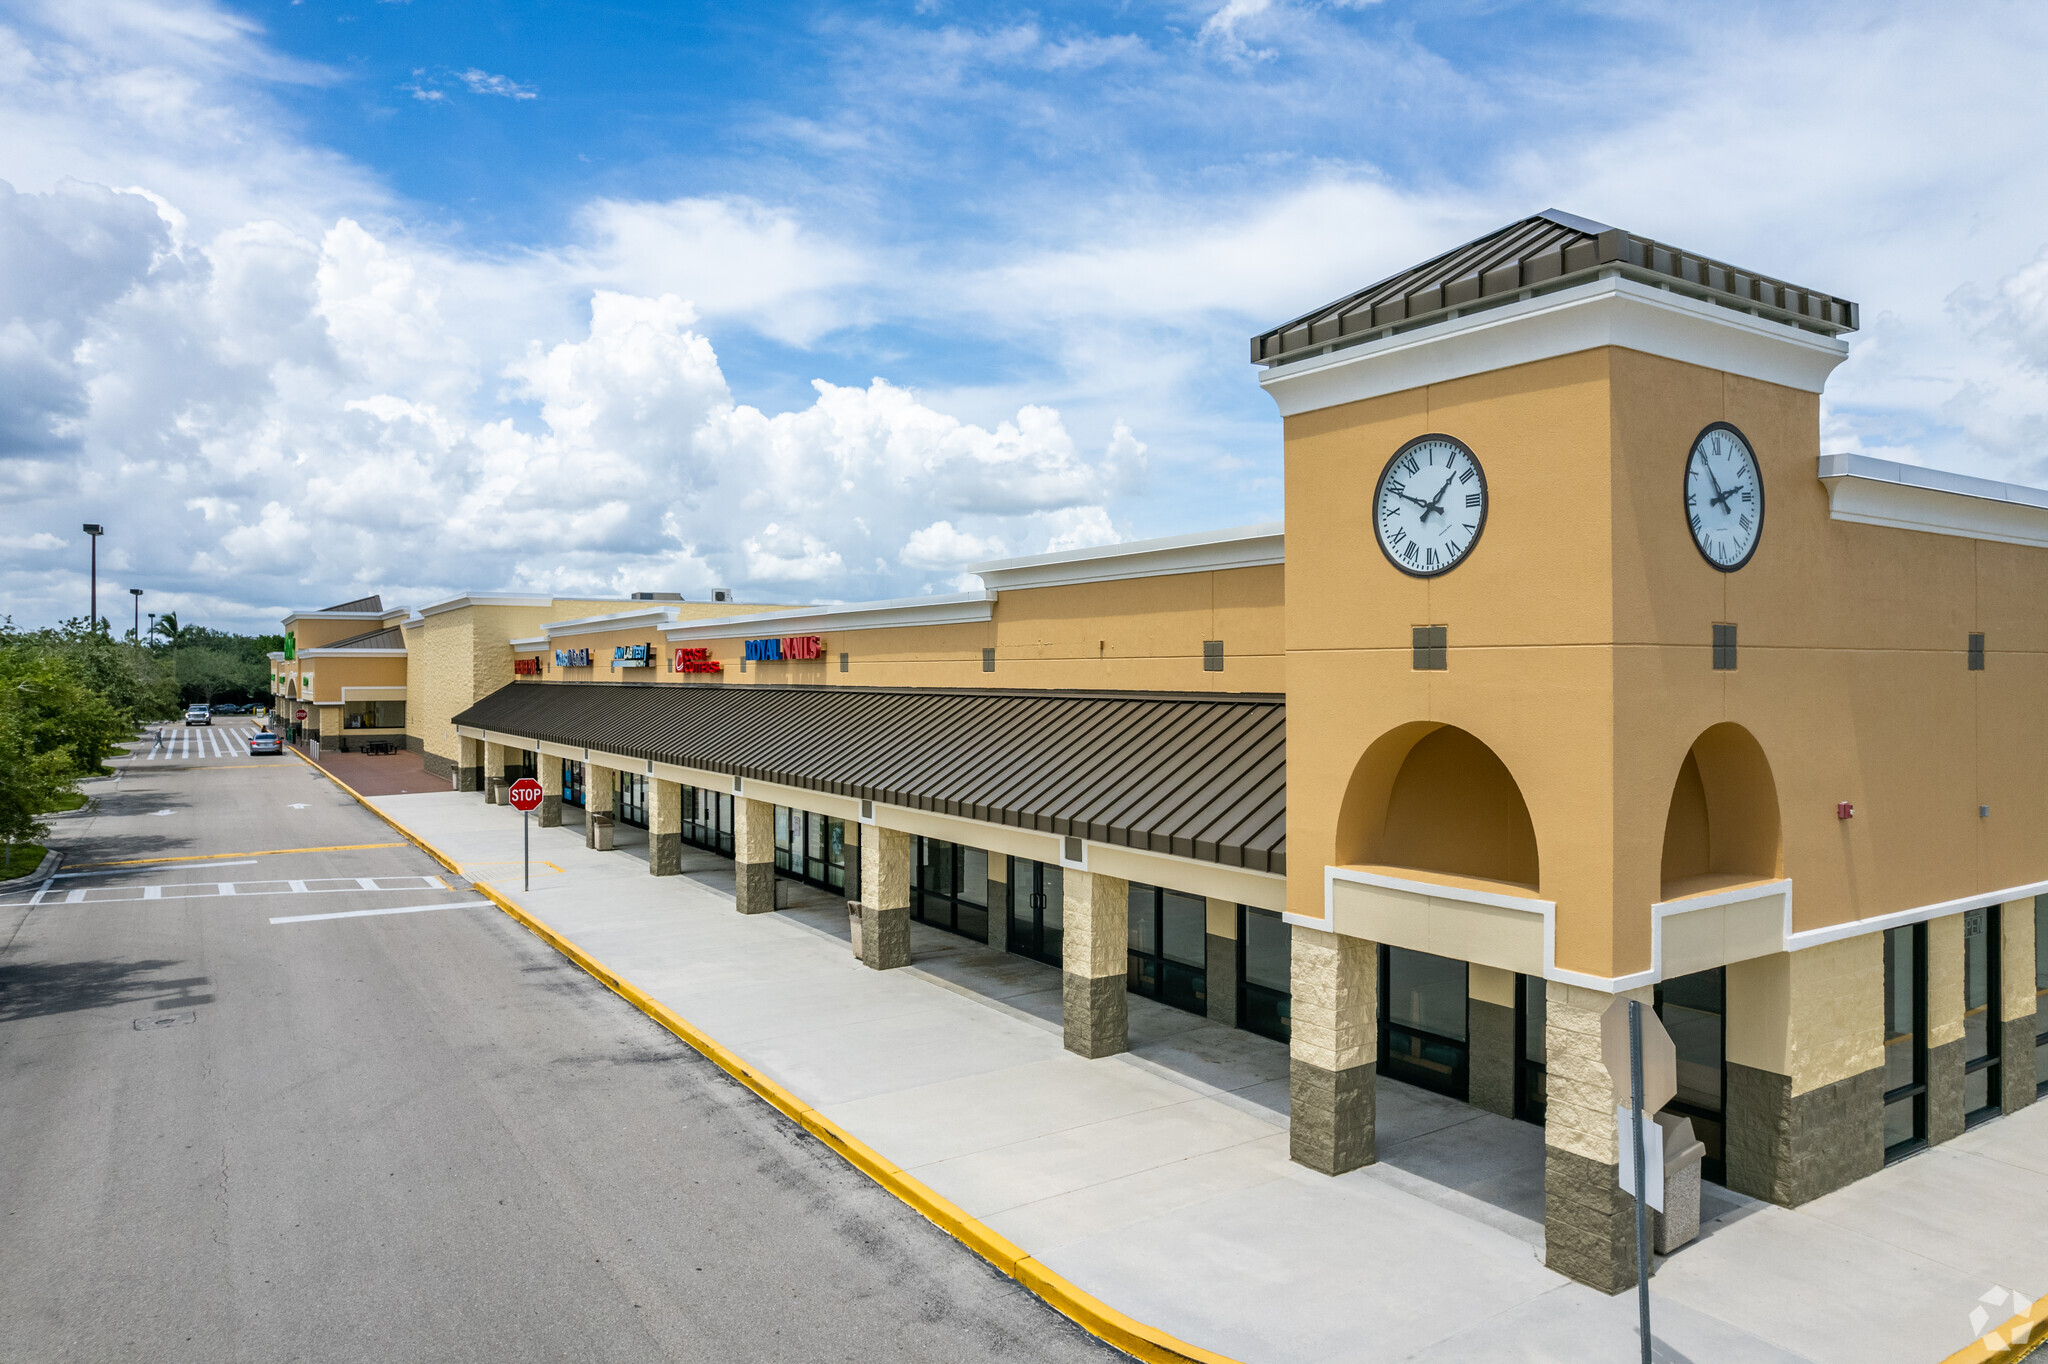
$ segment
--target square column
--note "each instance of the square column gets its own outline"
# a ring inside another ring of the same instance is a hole
[[[1128,882],[1123,879],[1069,869],[1064,870],[1063,1003],[1065,1049],[1091,1059],[1128,1051]]]
[[[535,815],[538,827],[559,827],[562,821],[563,781],[562,758],[538,752],[536,759],[538,770],[538,779],[543,789],[542,802]]]
[[[991,852],[988,856],[988,947],[999,952],[1007,952],[1008,910],[1008,896],[1009,888],[1004,878],[1008,875],[1008,860],[1003,855]]]
[[[910,964],[909,926],[910,918],[911,835],[896,830],[873,827],[864,830],[860,845],[860,900],[856,902],[861,921],[860,960],[870,969],[885,970]]]
[[[481,740],[458,736],[454,789],[464,792],[487,790],[484,784],[485,769],[484,756],[485,743]]]
[[[2001,1072],[2004,1112],[2010,1114],[2036,1101],[2035,1041],[2039,1027],[2035,986],[2036,939],[2034,901],[2028,899],[2006,903],[2001,910],[2000,978],[2002,999]]]
[[[1237,937],[1237,909],[1234,901],[1211,898],[1207,902],[1207,926],[1205,950],[1205,976],[1207,984],[1206,1016],[1211,1020],[1233,1028],[1238,1022],[1239,943]]]
[[[679,875],[681,855],[682,784],[649,776],[649,872],[656,876]]]
[[[1646,987],[1620,996],[1550,981],[1546,984],[1545,1261],[1549,1268],[1611,1295],[1635,1286],[1634,1201],[1618,1187],[1619,1153],[1613,1081],[1603,1060],[1602,1016],[1616,998],[1635,998],[1649,1010],[1654,992]]]
[[[1291,946],[1290,1157],[1296,1162],[1333,1177],[1376,1161],[1376,1106],[1378,943],[1312,928],[1294,926]]]
[[[615,808],[617,774],[614,770],[586,761],[584,768],[585,778],[585,821],[586,847],[597,847],[594,816],[610,816]]]
[[[499,796],[498,786],[506,781],[506,746],[483,741],[482,746],[483,788],[488,803],[497,804]],[[465,739],[465,743],[476,742]]]
[[[740,914],[771,913],[775,908],[775,886],[773,804],[734,795],[735,907]]]
[[[1730,964],[1726,970],[1726,1102],[1724,1144],[1727,1186],[1741,1193],[1792,1208],[1878,1171],[1884,1162],[1883,935],[1874,933],[1789,953],[1778,953]]]

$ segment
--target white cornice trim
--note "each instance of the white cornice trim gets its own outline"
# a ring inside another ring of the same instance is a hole
[[[387,621],[402,618],[411,614],[411,608],[400,607],[374,612],[297,611],[289,614],[280,622],[287,627],[297,621],[306,620],[361,621]]]
[[[989,589],[1002,591],[1284,564],[1284,523],[1270,523],[986,562],[970,566],[968,571],[979,575]]]
[[[514,594],[510,593],[469,593],[447,599],[418,608],[418,616],[425,617],[469,607],[506,606],[551,607],[556,599],[549,595]]]
[[[375,686],[345,687],[341,688],[341,696],[344,702],[357,699],[379,699],[402,700],[406,699],[406,688],[403,684],[396,686]]]
[[[991,620],[996,593],[988,591],[806,608],[754,615],[715,617],[670,624],[663,632],[669,641],[714,640],[745,637],[768,628],[779,637],[795,633],[893,628],[979,622]]]
[[[298,659],[327,656],[340,658],[363,657],[407,657],[409,652],[406,648],[314,648],[297,650]]]
[[[673,610],[665,606],[611,614],[544,623],[543,627],[549,638],[603,632],[640,626],[659,628],[673,619]]]
[[[1615,275],[1482,310],[1267,369],[1258,380],[1285,417],[1600,347],[1621,347],[1815,393],[1822,392],[1828,374],[1848,355],[1846,342]]]
[[[1853,454],[1820,455],[1817,475],[1829,493],[1830,519],[1981,540],[2048,548],[2048,490],[1969,476]]]
[[[537,637],[509,639],[508,643],[515,651],[522,650],[544,651],[548,647],[549,639],[545,634]]]

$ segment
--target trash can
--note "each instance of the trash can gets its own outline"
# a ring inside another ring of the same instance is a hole
[[[487,795],[487,804],[498,806],[509,805],[509,782],[502,779],[495,779],[490,783]]]
[[[601,814],[587,814],[586,819],[586,842],[588,847],[594,850],[609,851],[613,849],[614,828],[615,822],[612,816]]]
[[[1697,1237],[1700,1228],[1703,1145],[1696,1137],[1689,1117],[1660,1113],[1656,1119],[1664,1134],[1664,1210],[1654,1213],[1654,1248],[1659,1255],[1668,1255]]]

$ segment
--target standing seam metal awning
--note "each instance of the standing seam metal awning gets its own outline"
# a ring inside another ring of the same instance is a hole
[[[1089,840],[1264,871],[1285,872],[1285,699],[1269,694],[1206,694],[524,681],[506,686],[454,717],[457,725]]]

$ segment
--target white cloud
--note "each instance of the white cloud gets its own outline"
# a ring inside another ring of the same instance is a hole
[[[505,97],[520,100],[531,100],[537,98],[537,92],[533,87],[522,85],[505,76],[485,72],[475,67],[455,74],[472,93]]]
[[[913,532],[906,541],[899,557],[907,565],[920,568],[953,568],[972,562],[1003,557],[1008,553],[1001,538],[977,536],[957,529],[948,521],[941,520]]]

